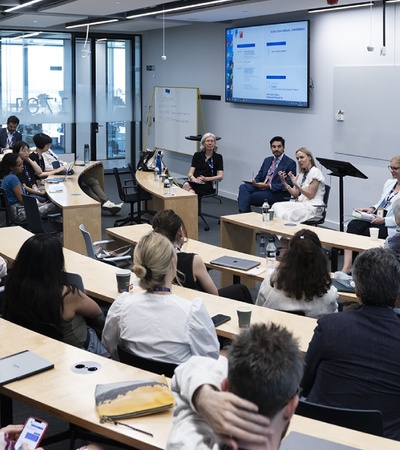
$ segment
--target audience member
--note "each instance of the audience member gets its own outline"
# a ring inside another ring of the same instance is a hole
[[[295,153],[299,168],[299,173],[296,178],[294,173],[289,172],[288,174],[284,171],[279,171],[279,176],[284,187],[287,191],[297,201],[291,202],[283,202],[275,203],[273,207],[276,217],[296,222],[302,222],[314,218],[320,218],[322,215],[322,210],[315,205],[324,205],[325,180],[321,170],[317,168],[311,151],[304,147],[302,147]],[[289,174],[291,184],[287,183],[286,179]]]
[[[60,340],[64,342],[103,356],[109,356],[106,352],[93,329],[87,326],[85,318],[93,320],[102,328],[104,321],[103,313],[97,303],[69,282],[65,271],[63,249],[60,239],[54,235],[34,235],[23,244],[9,272],[5,292],[4,318],[32,330]]]
[[[15,115],[8,117],[7,122],[6,128],[0,128],[0,153],[2,153],[6,150],[11,150],[14,145],[18,142],[22,140],[22,136],[20,132],[16,131],[20,121]]]
[[[9,153],[4,156],[0,164],[0,179],[2,179],[2,187],[4,189],[11,207],[12,213],[15,220],[22,221],[26,219],[25,211],[22,194],[26,192],[18,176],[24,169],[23,161],[19,155],[15,153]],[[49,214],[56,213],[60,211],[58,207],[51,202],[37,204],[41,217],[45,217]]]
[[[133,270],[139,280],[140,287],[146,292],[136,293],[123,293],[113,302],[107,314],[102,341],[111,354],[113,358],[118,359],[117,346],[120,345],[137,356],[169,363],[180,364],[193,355],[209,356],[217,360],[219,352],[219,346],[213,323],[201,299],[197,298],[190,302],[185,299],[171,293],[172,282],[176,276],[176,253],[170,241],[164,236],[156,232],[152,232],[141,238],[134,251],[134,263]]]
[[[41,178],[45,178],[50,175],[65,173],[65,168],[59,167],[55,169],[52,167],[48,167],[46,168],[44,159],[43,154],[49,150],[51,145],[52,141],[51,137],[43,133],[38,133],[33,136],[33,140],[36,147],[35,151],[34,151],[29,154],[29,158],[35,162],[36,162],[42,171],[42,173],[38,176]]]
[[[383,413],[384,436],[391,439],[400,440],[400,355],[397,351],[397,346],[400,341],[400,321],[393,309],[400,287],[400,266],[393,251],[380,248],[374,248],[365,251],[356,258],[353,271],[356,295],[361,301],[361,305],[358,309],[329,315],[319,320],[305,358],[306,366],[302,384],[303,394],[310,402],[337,407],[355,409],[370,409],[379,410]]]
[[[159,212],[154,216],[152,224],[154,231],[165,235],[172,243],[177,253],[177,276],[180,284],[187,288],[194,289],[216,295],[246,302],[253,303],[251,295],[247,287],[242,284],[236,284],[222,288],[218,290],[209,274],[205,265],[200,256],[194,253],[188,253],[181,251],[183,246],[187,240],[187,234],[185,226],[181,218],[172,210],[164,210]]]
[[[290,199],[290,195],[285,189],[278,172],[296,173],[296,166],[295,162],[284,154],[285,148],[285,140],[279,136],[275,136],[270,141],[270,148],[273,156],[265,158],[263,163],[256,177],[249,182],[241,184],[239,188],[238,203],[239,212],[243,213],[251,211],[251,205],[260,207],[266,199],[270,206],[277,202],[285,201]],[[288,176],[284,183],[292,184]]]
[[[392,235],[386,238],[385,243],[385,248],[392,249],[396,254],[400,262],[400,202],[396,201],[394,204],[393,208],[393,212],[394,218],[396,225],[396,232]]]
[[[41,166],[43,171],[48,174],[54,172],[54,170],[59,171],[65,171],[65,167],[54,152],[51,151],[51,145],[52,141],[51,137],[43,133],[36,134],[33,139],[37,148],[37,152],[40,156]],[[110,201],[101,187],[98,180],[85,172],[80,175],[79,182],[83,184],[83,190],[92,198],[100,203],[103,210],[110,212],[111,215],[115,215],[121,210],[123,203],[116,204]],[[59,162],[59,168],[54,169],[53,164],[55,161]]]
[[[224,444],[233,449],[260,449],[278,450],[298,403],[299,384],[303,373],[303,361],[296,341],[286,329],[272,323],[268,325],[257,324],[242,332],[234,341],[228,352],[228,359],[222,356],[216,361],[202,357],[193,357],[187,362],[176,369],[171,385],[176,401],[174,413],[174,421],[167,445],[167,449],[192,449],[201,450],[222,448],[217,445]]]
[[[207,133],[202,136],[200,143],[200,151],[195,153],[193,156],[191,166],[188,175],[188,181],[183,184],[183,189],[194,192],[199,195],[205,195],[215,193],[215,183],[221,181],[223,178],[223,156],[217,153],[216,136],[211,133]]]
[[[400,191],[400,156],[394,156],[390,161],[389,169],[392,178],[387,180],[384,185],[382,193],[380,198],[376,204],[367,208],[357,208],[358,210],[372,215],[373,217],[371,221],[359,220],[351,220],[348,224],[346,232],[359,235],[368,236],[370,227],[379,228],[379,238],[384,239],[389,236],[390,237],[394,235],[396,230],[396,224],[393,212],[393,206],[398,199],[397,195]],[[344,260],[342,272],[350,274],[352,268],[353,256],[357,256],[350,250],[344,250]]]
[[[297,232],[289,243],[289,250],[285,252],[278,266],[272,274],[268,273],[260,287],[256,303],[257,305],[290,312],[303,312],[307,317],[319,318],[338,310],[337,300],[338,296],[337,289],[332,285],[326,257],[322,249],[321,242],[315,232],[304,229]]]

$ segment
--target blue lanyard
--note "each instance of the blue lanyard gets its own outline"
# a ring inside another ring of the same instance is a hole
[[[212,157],[208,159],[206,159],[206,163],[207,163],[211,170],[212,175],[214,175],[214,170],[213,172],[214,166],[213,157]]]
[[[397,195],[398,192],[394,193],[394,191],[396,188],[398,183],[397,182],[389,193],[385,200],[385,201],[382,202],[382,206],[385,210],[391,202],[391,201],[395,195]]]

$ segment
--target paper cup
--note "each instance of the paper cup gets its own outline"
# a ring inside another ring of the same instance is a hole
[[[251,308],[243,307],[239,307],[241,308],[237,308],[238,322],[239,329],[240,328],[249,328],[250,326],[251,318],[251,314],[252,312]]]
[[[370,236],[372,240],[378,240],[379,232],[379,228],[372,227],[368,230],[370,231]]]
[[[121,270],[117,272],[116,271],[117,288],[119,293],[125,292],[129,292],[130,281],[131,275],[131,271],[129,270]]]

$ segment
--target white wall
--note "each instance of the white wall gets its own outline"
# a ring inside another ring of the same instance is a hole
[[[400,19],[400,6],[387,5],[387,56],[380,56],[379,51],[382,44],[382,7],[373,7],[372,43],[375,47],[375,52],[367,52],[366,47],[370,42],[370,13],[369,8],[302,16],[294,19],[311,19],[311,75],[314,85],[311,95],[311,108],[305,109],[227,104],[224,100],[224,40],[225,24],[204,24],[193,26],[166,29],[166,61],[161,61],[162,47],[162,31],[143,33],[143,120],[147,117],[153,87],[159,85],[199,87],[202,94],[221,95],[222,101],[202,100],[207,129],[222,137],[218,149],[224,157],[225,178],[220,187],[220,193],[229,198],[236,198],[239,184],[259,169],[262,161],[269,152],[269,139],[275,135],[282,135],[286,140],[286,153],[293,158],[296,149],[302,146],[308,146],[316,156],[349,161],[367,175],[370,179],[345,178],[345,218],[349,219],[353,206],[369,206],[378,200],[384,181],[389,177],[388,162],[379,159],[379,141],[376,142],[376,154],[369,155],[371,159],[352,156],[336,155],[333,146],[333,130],[335,108],[333,94],[333,75],[335,66],[394,65],[400,60],[398,44],[400,33],[395,30],[396,21]],[[334,228],[338,228],[339,217],[338,196],[338,178],[327,177],[327,183],[332,186],[327,223]],[[172,171],[186,174],[190,163],[190,157],[182,155],[167,155],[168,166]],[[150,126],[147,145],[151,149],[154,142],[154,130]],[[266,18],[240,24],[269,23],[271,19]],[[397,142],[393,142],[393,155],[400,154]],[[145,70],[146,65],[155,65],[155,72],[149,72]],[[350,88],[357,80],[348,80]],[[282,16],[276,21],[288,19]]]

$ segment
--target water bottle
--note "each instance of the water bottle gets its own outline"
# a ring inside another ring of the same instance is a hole
[[[165,196],[170,195],[170,183],[168,178],[166,178],[164,182],[164,194]]]
[[[156,166],[154,170],[154,181],[157,182],[159,181],[159,168]]]
[[[262,257],[266,257],[266,246],[265,239],[263,235],[262,234],[260,239],[259,246],[259,256]]]
[[[90,151],[89,144],[85,144],[84,147],[84,163],[87,164],[90,162]]]
[[[271,236],[266,247],[266,256],[267,268],[275,268],[276,258],[276,254],[277,250],[275,244],[274,237]]]
[[[262,206],[262,221],[264,222],[268,222],[269,220],[269,209],[270,207],[267,200],[264,200],[264,202]]]
[[[158,168],[158,172],[160,176],[162,172],[162,156],[160,151],[157,151],[156,162],[156,167]]]

